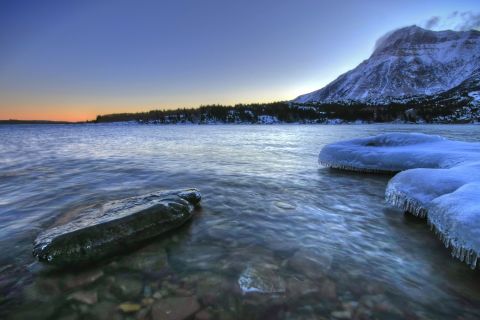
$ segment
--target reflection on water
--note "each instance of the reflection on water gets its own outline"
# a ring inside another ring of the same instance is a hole
[[[480,140],[480,126],[404,126],[381,125],[359,126],[135,126],[102,125],[27,126],[0,126],[0,315],[14,319],[179,319],[187,318],[208,319],[382,319],[475,319],[480,317],[480,274],[452,259],[423,221],[386,207],[382,200],[389,175],[366,175],[329,170],[318,166],[316,157],[323,145],[337,140],[394,131],[435,133],[464,140]],[[142,194],[161,188],[197,187],[202,191],[203,201],[193,220],[179,230],[150,242],[138,250],[82,270],[54,270],[36,263],[31,257],[32,241],[41,230],[56,223],[68,221],[80,209],[90,204]]]

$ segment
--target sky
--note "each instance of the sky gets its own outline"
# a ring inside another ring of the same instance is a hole
[[[399,1],[379,0],[363,1],[249,0],[238,1],[220,0],[129,0],[71,0],[0,0],[0,119],[18,119],[82,121],[93,119],[99,114],[191,107],[212,103],[227,104],[289,100],[297,96],[320,88],[369,57],[377,39],[390,30],[414,24],[433,29],[477,27],[480,20],[478,1],[405,0]]]

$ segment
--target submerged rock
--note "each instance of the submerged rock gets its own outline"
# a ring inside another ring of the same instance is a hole
[[[302,298],[306,296],[317,295],[319,291],[318,286],[316,282],[307,278],[304,279],[295,277],[290,277],[287,282],[287,293],[290,299],[298,299]]]
[[[179,297],[164,299],[157,302],[153,305],[151,313],[151,318],[154,320],[180,320],[189,318],[193,316],[201,307],[196,298],[192,296],[193,297]]]
[[[187,284],[188,285],[195,288],[196,295],[201,303],[206,306],[211,305],[215,305],[220,303],[224,299],[225,295],[232,294],[235,290],[234,283],[224,276],[218,273],[210,272],[202,272],[191,275],[190,277],[184,278]]]
[[[119,311],[118,307],[115,302],[109,301],[101,301],[91,306],[91,307],[85,317],[85,318],[89,319],[102,320],[119,320],[124,319],[118,311]]]
[[[143,289],[143,283],[141,278],[137,276],[126,274],[128,275],[120,275],[115,278],[112,287],[113,291],[115,295],[123,299],[136,299],[141,293]]]
[[[286,284],[284,280],[278,275],[278,271],[274,268],[269,268],[268,265],[265,266],[254,267],[250,266],[243,271],[238,280],[238,284],[240,288],[244,294],[253,292],[270,294],[277,293],[285,293],[286,289]]]
[[[332,317],[338,319],[350,319],[352,316],[351,312],[347,310],[343,310],[341,311],[333,311],[331,314]]]
[[[69,289],[76,288],[86,286],[95,282],[99,279],[104,275],[103,271],[99,269],[91,269],[93,270],[88,270],[81,272],[77,272],[74,274],[68,274],[64,277],[63,282],[64,288]]]
[[[147,273],[160,273],[164,271],[168,268],[168,259],[167,254],[164,248],[162,243],[156,242],[139,249],[132,253],[121,257],[117,260],[111,263],[110,266],[116,269],[124,269],[137,271]]]
[[[67,300],[71,300],[91,305],[97,303],[98,299],[98,296],[96,291],[78,291],[71,294],[67,297]]]
[[[331,267],[333,256],[328,252],[308,252],[300,250],[295,253],[288,261],[288,266],[299,273],[304,275],[311,279],[319,279],[323,277],[327,274]]]
[[[124,313],[134,313],[140,310],[142,305],[135,303],[126,302],[119,305],[118,308],[120,310]]]
[[[212,317],[210,313],[206,310],[205,309],[200,311],[195,314],[195,320],[208,320],[212,319]]]
[[[201,196],[197,189],[184,189],[183,190],[165,191],[156,192],[140,196],[108,202],[100,206],[90,208],[81,213],[78,218],[66,224],[49,229],[41,233],[34,242],[33,254],[40,261],[58,265],[74,265],[94,261],[122,251],[127,247],[157,236],[181,225],[192,217],[194,206],[200,202]]]

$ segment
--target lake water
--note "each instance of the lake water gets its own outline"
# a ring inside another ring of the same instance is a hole
[[[479,319],[480,315],[480,274],[454,259],[421,219],[414,218],[384,204],[384,191],[390,176],[334,171],[317,165],[317,156],[323,145],[340,140],[388,132],[424,132],[467,141],[480,141],[480,126],[360,125],[329,126],[317,125],[144,126],[136,125],[5,125],[0,127],[0,317],[10,319],[162,319],[188,317],[201,319]],[[166,236],[153,240],[138,250],[80,270],[59,270],[48,268],[34,261],[31,255],[32,242],[40,231],[54,224],[67,221],[85,206],[159,190],[184,187],[198,187],[203,195],[202,205],[191,222]],[[247,283],[264,291],[241,291]],[[169,308],[168,317],[161,313]]]

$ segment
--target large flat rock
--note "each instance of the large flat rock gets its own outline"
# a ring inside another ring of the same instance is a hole
[[[194,206],[200,202],[201,196],[197,189],[183,189],[181,190],[161,191],[124,199],[108,202],[102,205],[89,208],[80,213],[78,217],[69,223],[51,228],[41,233],[34,241],[33,255],[40,261],[58,265],[72,265],[90,262],[115,254],[130,246],[159,235],[180,226],[192,217]]]

